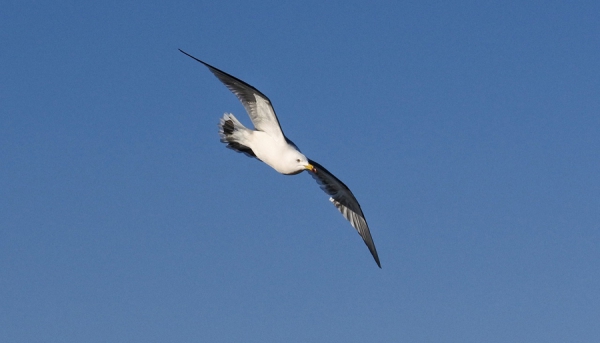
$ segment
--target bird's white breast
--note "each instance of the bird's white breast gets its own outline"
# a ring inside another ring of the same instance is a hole
[[[286,158],[291,149],[296,150],[285,142],[274,138],[265,132],[259,131],[252,131],[251,147],[257,158],[258,158],[265,163],[270,166],[278,172],[284,174],[289,174],[297,172],[297,163],[292,159]]]

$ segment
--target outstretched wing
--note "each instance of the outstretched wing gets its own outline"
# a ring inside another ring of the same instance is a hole
[[[179,50],[184,54],[203,64],[240,100],[247,112],[255,128],[268,134],[277,139],[286,140],[274,110],[268,97],[252,86],[243,81],[204,62],[180,49]]]
[[[380,261],[368,226],[360,206],[358,202],[348,187],[341,181],[319,164],[309,159],[308,162],[315,167],[309,174],[318,182],[322,190],[330,196],[330,200],[342,214],[358,232],[364,241],[370,251],[378,266],[381,268]]]

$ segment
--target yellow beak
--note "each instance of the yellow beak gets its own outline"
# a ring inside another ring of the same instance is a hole
[[[316,172],[316,168],[313,165],[309,164],[305,166],[305,169],[313,172]]]

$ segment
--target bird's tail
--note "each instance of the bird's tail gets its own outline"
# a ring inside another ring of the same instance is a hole
[[[248,136],[251,134],[251,130],[247,128],[231,113],[225,113],[220,120],[219,127],[219,134],[222,142],[227,144],[227,147],[237,152],[246,154],[247,156],[256,157],[251,148],[247,146]]]

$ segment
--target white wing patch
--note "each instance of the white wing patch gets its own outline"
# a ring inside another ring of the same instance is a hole
[[[272,137],[283,142],[285,142],[284,136],[280,127],[273,108],[270,102],[259,95],[258,94],[254,94],[256,101],[256,115],[251,117],[253,123],[256,129],[263,131],[268,134]]]

